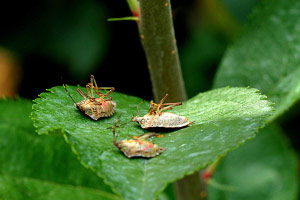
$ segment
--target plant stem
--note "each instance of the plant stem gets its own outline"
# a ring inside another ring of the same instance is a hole
[[[186,176],[182,179],[176,182],[175,185],[177,200],[206,200],[207,198],[207,185],[205,181],[202,177],[202,171],[198,171],[191,175]]]
[[[181,101],[185,101],[187,98],[182,75],[176,42],[172,20],[170,0],[140,0],[140,19],[138,24],[140,33],[140,37],[145,51],[152,83],[153,92],[155,101],[158,102],[167,92],[169,95],[167,99],[170,102]],[[197,172],[192,175],[187,176],[181,180],[176,182],[176,192],[178,200],[203,200],[207,197],[206,186],[200,172]]]
[[[153,92],[156,103],[167,93],[169,94],[167,101],[183,101],[187,98],[181,71],[177,47],[175,37],[171,13],[170,0],[140,0],[140,20],[139,27],[141,40],[145,51],[152,83]]]

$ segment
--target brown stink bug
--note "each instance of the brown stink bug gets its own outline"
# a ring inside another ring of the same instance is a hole
[[[143,129],[154,128],[180,128],[188,125],[193,123],[189,121],[187,117],[168,112],[164,112],[162,111],[171,110],[174,106],[178,106],[183,104],[181,102],[173,103],[164,103],[165,99],[167,98],[168,94],[167,94],[160,100],[159,104],[153,103],[153,101],[150,102],[150,106],[149,111],[147,114],[142,117],[140,117],[138,106],[137,107],[138,112],[138,116],[132,118],[132,121],[134,121],[140,124]]]
[[[80,111],[88,116],[94,120],[97,120],[102,117],[109,117],[113,115],[116,107],[116,103],[114,101],[113,102],[111,97],[107,96],[112,93],[115,89],[112,87],[98,87],[94,77],[92,74],[90,77],[90,83],[87,84],[86,87],[88,94],[86,94],[81,90],[78,88],[76,89],[79,94],[85,99],[77,103],[76,102],[69,93],[65,85],[63,84],[64,87],[67,93],[73,101],[75,105]],[[100,89],[109,90],[108,92],[104,94],[99,91]],[[94,91],[99,97],[99,98],[94,97]]]
[[[127,139],[119,141],[116,141],[115,131],[116,125],[114,125],[113,130],[113,143],[119,150],[123,152],[125,156],[129,158],[136,157],[140,157],[151,158],[157,156],[162,153],[165,149],[150,141],[148,141],[145,139],[159,135],[153,132],[149,133],[143,134],[139,136],[133,136],[132,139]]]

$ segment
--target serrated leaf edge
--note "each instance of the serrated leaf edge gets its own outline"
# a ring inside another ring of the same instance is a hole
[[[254,93],[258,94],[260,98],[258,99],[260,100],[267,101],[266,105],[270,107],[271,109],[269,113],[261,116],[263,125],[257,128],[255,131],[253,136],[246,139],[240,142],[235,146],[226,150],[221,154],[220,154],[212,161],[205,164],[200,164],[200,165],[189,172],[183,173],[182,176],[172,179],[164,183],[160,190],[157,190],[154,195],[154,199],[157,198],[160,193],[166,188],[168,184],[172,183],[175,181],[179,180],[188,175],[190,175],[203,168],[211,164],[217,160],[223,157],[229,152],[236,149],[247,141],[252,139],[256,137],[256,135],[259,131],[259,129],[262,129],[269,121],[270,115],[271,117],[275,110],[274,106],[273,108],[274,103],[269,100],[266,95],[262,94],[261,94],[260,90],[259,90],[255,88],[251,88],[250,86],[246,87],[232,87],[228,86],[224,88],[230,89],[228,88],[242,88],[254,90]],[[47,135],[52,133],[50,132],[54,132],[60,130],[65,140],[71,147],[72,152],[74,153],[79,161],[85,168],[89,169],[94,172],[97,176],[103,179],[104,183],[108,185],[112,190],[114,192],[120,196],[122,197],[122,194],[114,188],[113,184],[107,180],[105,176],[100,173],[94,168],[88,165],[84,162],[82,160],[80,156],[80,154],[76,149],[75,145],[71,142],[70,141],[68,137],[68,132],[65,131],[64,128],[60,127],[54,127],[46,129],[46,131],[41,132],[40,133],[39,128],[36,124],[36,119],[34,116],[34,112],[39,112],[39,110],[36,110],[34,105],[37,104],[41,104],[35,100],[38,100],[36,99],[32,101],[35,103],[32,107],[33,111],[30,116],[30,117],[33,121],[34,126],[37,130],[36,130],[38,134],[43,135],[41,134],[45,134]],[[48,92],[55,93],[51,90],[52,88],[51,89],[47,89]],[[38,98],[44,98],[41,93]],[[217,88],[217,90],[219,89],[221,88]]]

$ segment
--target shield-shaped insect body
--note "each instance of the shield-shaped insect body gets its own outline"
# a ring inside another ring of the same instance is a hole
[[[81,101],[76,103],[76,102],[73,98],[69,93],[65,85],[63,85],[67,93],[73,101],[75,106],[83,113],[88,116],[93,120],[97,120],[102,117],[109,117],[113,115],[115,111],[116,105],[116,104],[112,99],[112,98],[108,96],[111,93],[115,90],[113,87],[98,87],[93,75],[91,75],[90,79],[92,79],[90,83],[86,85],[86,89],[88,93],[89,94],[86,94],[78,88],[77,87],[77,92],[85,99]],[[109,91],[108,92],[104,94],[100,92],[100,89],[109,89]],[[94,97],[94,93],[95,93],[100,97],[98,98]]]
[[[134,139],[131,139],[127,140],[115,141],[115,146],[121,151],[123,152],[125,156],[129,158],[136,157],[140,157],[151,158],[157,156],[162,153],[165,149],[155,144],[150,141],[144,140]]]
[[[167,97],[168,95],[167,93],[164,98],[161,100],[159,104],[152,103],[154,102],[152,101],[150,102],[150,106],[148,114],[147,114],[142,117],[140,117],[140,113],[137,117],[133,117],[132,120],[140,124],[143,129],[154,128],[179,128],[187,126],[193,122],[189,121],[187,117],[168,112],[162,112],[166,110],[171,110],[174,106],[178,106],[183,104],[181,102],[175,103],[163,103]],[[138,105],[137,108],[138,110]]]
[[[108,100],[110,101],[104,100],[102,100],[98,98],[89,98],[91,99],[86,99],[77,103],[75,103],[75,106],[82,112],[86,115],[93,119],[93,120],[97,120],[102,117],[109,117],[113,115],[116,107],[116,103],[114,101]]]
[[[113,129],[113,143],[119,150],[123,152],[126,157],[130,158],[134,157],[138,157],[151,158],[157,156],[163,152],[165,151],[165,149],[150,141],[145,140],[151,137],[158,136],[158,134],[154,133],[147,133],[136,137],[132,137],[132,139],[127,139],[119,141],[116,141],[115,130],[116,126],[114,126]]]
[[[188,118],[187,117],[178,115],[173,113],[165,112],[164,112],[160,114],[146,114],[145,116],[141,117],[134,117],[133,120],[134,121],[140,124],[143,129],[154,128],[179,128],[187,126],[192,123],[188,120]]]

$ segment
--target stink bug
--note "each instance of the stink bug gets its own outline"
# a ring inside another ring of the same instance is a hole
[[[116,103],[114,101],[113,102],[111,97],[107,96],[112,93],[115,89],[112,87],[98,87],[94,77],[92,74],[90,77],[90,83],[87,84],[86,87],[88,94],[86,94],[81,90],[78,88],[76,89],[79,94],[85,99],[77,103],[76,102],[72,97],[63,83],[63,85],[67,93],[73,101],[77,109],[81,110],[80,111],[94,120],[97,120],[102,117],[109,117],[113,115],[116,107]],[[108,92],[104,94],[99,91],[99,89],[105,89],[103,90],[109,89],[109,91]],[[94,95],[94,91],[99,97],[100,98],[95,98]]]
[[[174,106],[178,106],[183,104],[181,102],[173,103],[164,103],[165,99],[167,98],[168,94],[167,94],[160,100],[159,104],[153,103],[153,101],[150,102],[150,106],[149,111],[147,114],[142,117],[140,117],[140,115],[138,107],[140,105],[137,105],[138,115],[137,117],[133,117],[132,120],[140,124],[143,129],[154,128],[180,128],[188,125],[193,123],[189,121],[187,117],[168,112],[162,112],[166,110],[171,110]]]
[[[151,158],[157,156],[162,153],[165,149],[150,141],[148,141],[145,139],[155,136],[159,135],[155,133],[149,133],[143,134],[139,136],[133,136],[132,139],[127,139],[119,141],[116,141],[115,131],[116,125],[114,125],[113,130],[113,143],[119,150],[123,152],[125,156],[129,158],[136,157],[140,157]]]

